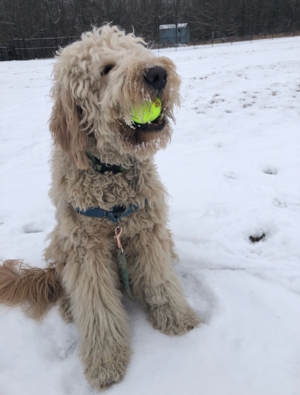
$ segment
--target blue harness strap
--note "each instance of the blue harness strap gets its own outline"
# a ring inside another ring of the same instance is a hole
[[[134,211],[138,210],[140,205],[136,204],[134,205],[130,205],[127,209],[123,206],[121,205],[117,205],[112,208],[112,210],[104,210],[100,208],[89,208],[86,210],[81,210],[75,207],[75,211],[80,214],[83,215],[91,217],[102,218],[106,218],[113,222],[114,223],[119,223],[120,220],[125,217],[129,215]]]
[[[120,225],[120,220],[125,217],[129,215],[133,212],[139,209],[139,204],[134,204],[136,205],[131,205],[127,208],[121,205],[116,205],[110,210],[104,210],[100,208],[89,208],[86,210],[80,210],[79,208],[75,208],[75,211],[79,214],[91,217],[102,218],[106,218],[114,223],[119,225],[115,228],[115,233],[119,229],[120,233],[117,235],[121,236],[122,228]],[[130,284],[130,280],[127,267],[126,258],[119,239],[120,247],[117,243],[117,259],[120,271],[120,274],[124,285],[124,289],[125,293],[130,300],[137,303],[137,300],[131,291]]]

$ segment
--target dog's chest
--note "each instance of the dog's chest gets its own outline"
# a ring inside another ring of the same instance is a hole
[[[91,207],[99,207],[105,210],[109,210],[116,205],[123,205],[127,206],[131,204],[140,204],[150,197],[154,188],[158,181],[157,173],[154,167],[150,166],[137,166],[116,174],[111,172],[99,173],[92,169],[84,171],[68,171],[64,178],[67,195],[67,201],[75,207],[86,210]]]
[[[124,173],[118,174],[111,174],[109,173],[103,177],[101,174],[100,178],[99,183],[103,185],[103,188],[100,193],[102,195],[101,198],[104,203],[112,203],[119,204],[138,197],[142,193],[144,183],[144,179],[142,175],[138,173],[134,172],[130,171]]]

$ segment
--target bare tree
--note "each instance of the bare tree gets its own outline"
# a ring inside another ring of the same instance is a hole
[[[70,36],[77,36],[83,32],[90,29],[92,25],[99,26],[106,22],[112,22],[130,31],[134,29],[136,33],[153,42],[159,42],[159,25],[164,24],[177,24],[188,22],[193,40],[208,39],[214,37],[228,37],[234,35],[244,36],[243,35],[284,31],[293,31],[300,28],[300,0],[0,0],[0,41],[2,46],[10,46],[14,37],[23,39]]]

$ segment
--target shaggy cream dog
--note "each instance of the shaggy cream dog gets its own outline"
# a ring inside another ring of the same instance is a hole
[[[153,156],[158,149],[165,148],[171,137],[169,118],[173,118],[173,106],[179,104],[179,91],[180,81],[172,61],[164,57],[156,57],[145,45],[142,39],[108,25],[83,35],[81,40],[59,51],[54,68],[53,109],[50,121],[50,128],[54,139],[51,198],[56,208],[57,225],[49,237],[51,241],[44,254],[49,266],[45,269],[25,267],[18,261],[5,261],[0,268],[0,301],[12,305],[22,305],[33,317],[40,319],[51,304],[59,302],[61,315],[69,322],[74,321],[80,334],[80,355],[87,379],[93,388],[103,389],[123,378],[130,359],[130,350],[127,317],[121,301],[123,285],[118,262],[126,256],[131,292],[147,308],[152,326],[169,335],[183,334],[199,324],[199,318],[187,303],[171,263],[171,258],[176,256],[171,233],[167,227],[167,215],[166,192],[159,178]],[[138,125],[131,120],[132,111],[141,103],[157,98],[162,100],[162,112],[158,119],[145,125]]]

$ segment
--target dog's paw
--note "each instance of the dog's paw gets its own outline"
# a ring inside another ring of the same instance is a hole
[[[112,353],[107,350],[105,350],[98,359],[95,355],[92,359],[92,364],[85,368],[85,374],[88,381],[92,387],[101,390],[106,389],[116,383],[120,382],[124,378],[126,371],[128,365],[130,360],[130,352],[129,347],[125,349],[118,349]]]
[[[180,335],[188,332],[201,324],[201,321],[198,315],[188,306],[183,310],[178,311],[172,308],[169,304],[164,304],[166,305],[156,307],[150,310],[150,321],[155,329],[157,329],[166,334],[171,336],[174,335]]]

